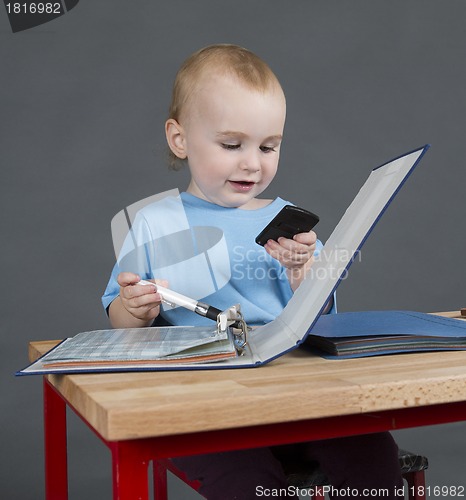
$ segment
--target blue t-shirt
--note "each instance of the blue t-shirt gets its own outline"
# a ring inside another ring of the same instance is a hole
[[[102,299],[103,305],[106,309],[119,293],[119,286],[116,279],[121,270],[136,272],[143,279],[167,279],[172,290],[223,310],[240,303],[243,315],[249,325],[260,325],[272,321],[285,307],[293,294],[284,267],[267,253],[263,247],[255,243],[255,237],[288,202],[278,198],[265,207],[255,210],[246,210],[219,206],[186,193],[182,193],[178,203],[165,200],[162,211],[159,205],[149,206],[139,211],[133,225],[132,236],[133,241],[138,241],[137,249],[128,253],[129,258],[121,258],[115,266]],[[172,325],[200,325],[212,322],[181,307],[172,308],[164,304],[160,315]],[[318,240],[316,253],[323,247]],[[185,212],[180,214],[181,205]]]

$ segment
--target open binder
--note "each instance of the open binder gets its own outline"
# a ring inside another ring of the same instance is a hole
[[[56,373],[64,373],[153,370],[187,370],[241,368],[261,366],[296,348],[304,342],[328,303],[372,230],[402,186],[430,146],[426,145],[373,169],[368,178],[328,239],[319,256],[285,308],[274,321],[249,331],[246,344],[243,354],[214,362],[204,361],[195,362],[173,359],[168,363],[160,360],[132,363],[128,361],[119,364],[116,360],[106,363],[63,366],[46,366],[47,354],[26,368],[18,372],[17,375]],[[183,338],[183,331],[190,337],[195,327],[177,327],[179,338]],[[67,338],[59,347],[72,340]]]

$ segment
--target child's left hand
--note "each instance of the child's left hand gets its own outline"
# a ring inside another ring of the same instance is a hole
[[[312,263],[312,258],[316,247],[317,235],[313,230],[308,232],[295,235],[293,239],[289,239],[282,237],[277,241],[269,240],[264,247],[269,254],[280,262],[288,271],[288,276],[293,291],[298,287]]]

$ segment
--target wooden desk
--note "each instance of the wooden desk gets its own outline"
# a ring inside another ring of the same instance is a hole
[[[327,360],[297,350],[261,368],[228,370],[65,375],[44,376],[46,499],[67,499],[66,432],[66,404],[74,410],[112,451],[114,499],[148,499],[147,466],[151,459],[287,443],[466,420],[466,351],[407,354],[348,360]],[[57,341],[31,342],[29,356],[32,361],[52,347]]]

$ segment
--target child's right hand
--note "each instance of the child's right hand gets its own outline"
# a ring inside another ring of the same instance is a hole
[[[156,284],[167,287],[169,282],[162,280],[155,280],[154,286],[148,285],[140,285],[136,284],[142,279],[137,274],[126,272],[122,272],[117,276],[117,281],[120,286],[120,297],[123,307],[134,317],[143,321],[150,322],[158,316],[160,312],[161,296],[156,290]]]

